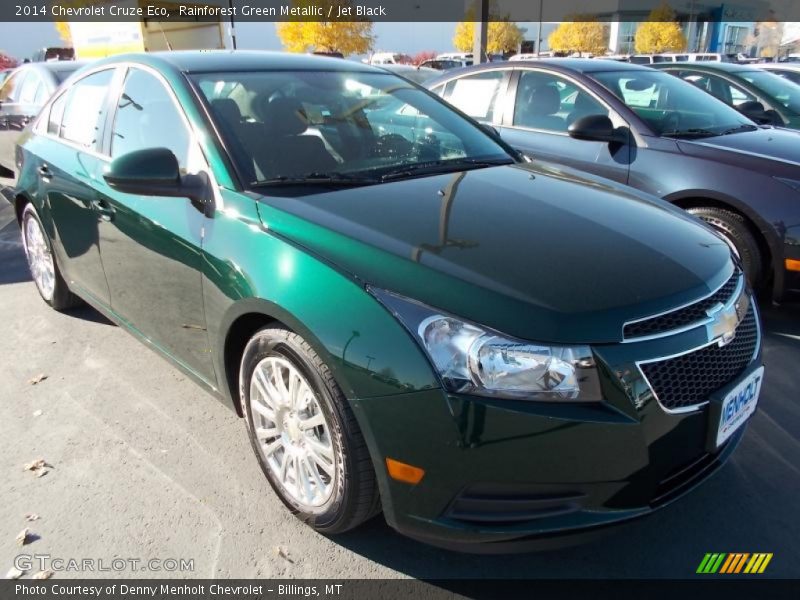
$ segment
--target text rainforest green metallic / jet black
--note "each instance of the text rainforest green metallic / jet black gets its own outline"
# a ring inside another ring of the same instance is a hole
[[[508,551],[553,535],[581,534],[647,514],[681,495],[717,469],[734,450],[756,405],[762,377],[758,310],[727,244],[695,219],[659,200],[592,175],[526,162],[501,141],[417,85],[371,66],[319,57],[247,52],[177,52],[109,58],[78,71],[56,95],[18,142],[16,206],[32,274],[43,299],[59,310],[84,300],[161,353],[244,417],[253,449],[273,489],[291,511],[322,533],[344,532],[381,511],[398,531],[433,544],[478,551]]]

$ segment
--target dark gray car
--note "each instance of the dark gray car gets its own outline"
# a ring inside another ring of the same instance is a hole
[[[38,113],[60,84],[65,79],[85,63],[75,61],[58,61],[25,64],[16,69],[5,79],[0,87],[0,177],[12,177],[15,170],[14,155],[16,141],[22,131]]]
[[[570,166],[633,186],[674,203],[708,222],[740,256],[751,283],[771,287],[774,299],[781,299],[788,290],[800,291],[800,135],[793,131],[759,126],[729,106],[676,77],[646,67],[610,61],[569,58],[482,65],[447,73],[425,85],[473,118],[493,126],[504,140],[535,159]]]

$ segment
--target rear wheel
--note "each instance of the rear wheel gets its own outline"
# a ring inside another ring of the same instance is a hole
[[[688,212],[703,220],[721,235],[741,260],[746,275],[751,286],[756,287],[762,282],[763,274],[762,254],[758,243],[750,228],[742,215],[728,210],[708,207],[688,208]]]
[[[284,328],[268,327],[256,333],[244,349],[240,373],[240,396],[250,439],[262,469],[273,489],[292,513],[318,531],[330,534],[348,531],[379,512],[378,488],[366,444],[347,401],[328,368],[302,337]]]
[[[23,210],[21,222],[23,245],[32,277],[41,296],[51,307],[57,310],[64,310],[78,305],[82,302],[78,297],[71,293],[61,274],[52,251],[51,244],[33,205],[28,203]]]

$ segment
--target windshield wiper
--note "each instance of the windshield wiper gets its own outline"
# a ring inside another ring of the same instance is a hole
[[[431,161],[412,165],[408,165],[396,170],[390,171],[382,175],[381,180],[386,181],[424,175],[445,173],[503,165],[514,164],[514,160],[508,159],[486,160],[464,158],[466,159]]]
[[[754,131],[758,129],[757,125],[747,124],[741,124],[741,125],[730,128],[726,130],[718,135],[727,135],[741,132],[750,131]]]
[[[250,187],[256,187],[302,185],[362,186],[380,183],[380,180],[372,178],[354,176],[340,173],[323,173],[313,172],[299,176],[292,176],[282,175],[262,180],[251,182]]]
[[[689,138],[696,138],[717,136],[722,134],[718,132],[700,128],[689,128],[691,129],[679,130],[673,130],[664,132],[660,135],[664,137]]]

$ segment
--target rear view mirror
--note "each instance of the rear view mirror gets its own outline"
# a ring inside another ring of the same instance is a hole
[[[613,143],[625,143],[627,140],[627,136],[624,131],[616,130],[608,115],[596,114],[582,117],[573,122],[568,128],[568,134],[575,139],[587,141],[597,141]]]
[[[625,89],[631,91],[644,91],[650,89],[654,84],[653,82],[642,79],[630,79],[625,84]]]
[[[149,148],[128,153],[113,160],[103,177],[112,189],[125,193],[152,196],[184,197],[196,202],[205,203],[208,197],[209,182],[206,174],[192,175],[181,175],[178,160],[168,148]]]

